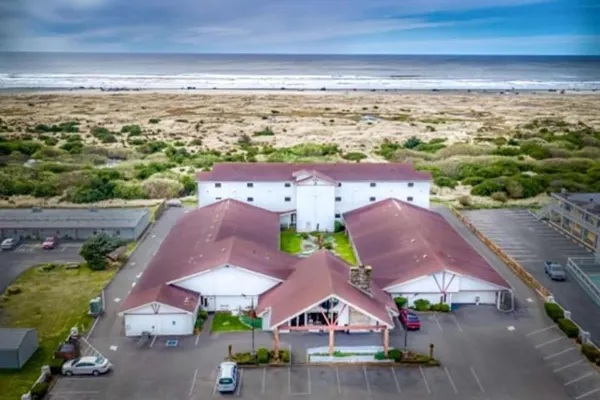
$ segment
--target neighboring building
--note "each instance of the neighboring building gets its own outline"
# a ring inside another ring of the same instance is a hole
[[[38,337],[36,329],[31,328],[27,329],[22,329],[0,328],[0,369],[18,369],[22,368],[38,348]]]
[[[254,305],[263,322],[263,329],[283,331],[320,325],[324,322],[368,330],[378,327],[393,329],[393,317],[398,313],[390,294],[407,296],[411,302],[416,298],[426,298],[433,302],[495,304],[498,291],[509,290],[508,285],[459,235],[440,215],[421,207],[397,200],[383,200],[343,215],[351,238],[356,247],[357,257],[367,266],[353,267],[326,250],[319,251],[304,259],[280,251],[280,217],[278,213],[228,198],[194,210],[179,220],[165,239],[140,279],[121,306],[126,336],[136,336],[145,331],[160,335],[192,334],[199,306],[211,311],[227,310],[236,312]]]
[[[292,225],[300,232],[323,231],[333,231],[337,220],[346,212],[389,198],[394,198],[412,203],[424,208],[429,208],[431,174],[429,172],[417,171],[409,164],[387,163],[288,164],[284,163],[219,163],[209,172],[201,172],[197,173],[199,207],[207,206],[224,199],[234,199],[281,214],[281,225]]]
[[[552,193],[552,203],[545,207],[538,215],[542,218],[548,218],[551,223],[556,227],[574,238],[592,250],[600,253],[600,193]]]
[[[24,239],[30,239],[41,240],[46,237],[53,236],[58,236],[63,239],[84,240],[98,233],[102,232],[128,240],[136,240],[143,233],[150,223],[150,211],[146,208],[59,209],[50,209],[35,208],[31,209],[0,209],[0,237],[20,237]]]

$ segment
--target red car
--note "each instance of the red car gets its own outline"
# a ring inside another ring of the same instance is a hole
[[[58,243],[58,238],[56,237],[47,237],[44,241],[42,245],[42,248],[47,250],[54,249],[57,247]]]
[[[404,309],[402,309],[400,313],[400,320],[405,328],[408,330],[419,330],[421,326],[419,318],[416,314],[408,310]]]

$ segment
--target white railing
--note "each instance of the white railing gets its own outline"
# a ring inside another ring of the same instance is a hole
[[[566,268],[575,279],[575,280],[600,308],[600,288],[595,284],[584,270],[586,265],[595,268],[597,268],[600,273],[600,264],[596,258],[591,257],[589,258],[568,258]]]

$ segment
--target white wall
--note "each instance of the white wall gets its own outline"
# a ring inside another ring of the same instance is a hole
[[[335,221],[335,188],[332,184],[321,181],[314,185],[311,180],[300,184],[296,186],[297,198],[297,219],[296,230],[299,232],[326,231],[333,232]]]
[[[461,292],[452,294],[452,300],[451,298],[453,304],[476,304],[476,297],[479,297],[479,304],[496,304],[496,298],[497,292]]]
[[[155,335],[188,335],[193,333],[193,327],[194,317],[190,314],[179,313],[179,314],[127,314],[124,316],[125,332],[125,336],[140,336],[142,332],[147,331]]]
[[[294,184],[290,180],[290,187],[285,187],[285,182],[251,182],[254,187],[247,187],[247,182],[221,182],[221,188],[215,187],[215,182],[199,182],[198,187],[198,197],[199,207],[205,206],[216,202],[220,200],[229,198],[234,199],[266,209],[271,211],[278,212],[296,209],[296,189]],[[252,202],[248,201],[250,197],[254,198]],[[286,197],[289,197],[289,201],[285,201]]]
[[[375,197],[375,201],[379,201],[390,198],[394,198],[404,201],[408,201],[409,196],[413,198],[412,203],[420,207],[429,208],[430,186],[430,182],[413,182],[413,186],[409,188],[409,181],[403,181],[399,182],[374,182],[376,187],[371,187],[371,182],[341,182],[341,186],[337,187],[335,196],[341,197],[342,202],[336,202],[336,213],[342,214],[349,211],[359,208],[372,203],[371,197]]]
[[[131,310],[132,311],[127,311],[127,314],[156,314],[155,309],[157,309],[159,314],[176,313],[180,313],[184,311],[174,307],[159,303],[154,303],[157,305],[153,309],[152,303],[145,306]]]
[[[468,277],[465,276],[460,279],[459,287],[461,291],[496,291],[500,290],[500,288],[492,284],[487,283],[487,282]]]
[[[199,293],[203,296],[239,296],[243,294],[247,296],[257,296],[279,283],[279,280],[255,273],[240,267],[232,266],[222,266],[201,274],[177,282],[173,282],[174,285]]]

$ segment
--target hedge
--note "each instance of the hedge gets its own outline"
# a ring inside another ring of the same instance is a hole
[[[564,310],[558,305],[555,303],[547,302],[544,304],[544,308],[547,314],[554,322],[559,322],[557,321],[564,318]]]
[[[588,344],[583,344],[581,347],[581,353],[591,362],[600,363],[600,350],[597,349],[594,345]]]
[[[429,301],[425,299],[418,299],[414,301],[414,309],[417,311],[429,311],[431,306]]]
[[[562,318],[557,321],[557,323],[560,329],[570,338],[577,338],[579,335],[579,327],[572,321],[570,319]]]
[[[404,297],[395,297],[394,300],[399,310],[400,309],[404,308],[407,304],[408,302],[408,299]]]
[[[265,348],[259,348],[256,353],[256,358],[258,363],[261,364],[265,364],[269,362],[269,350]]]

